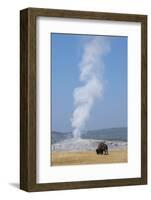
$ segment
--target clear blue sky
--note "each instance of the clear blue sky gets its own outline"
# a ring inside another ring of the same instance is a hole
[[[73,102],[73,93],[74,89],[80,85],[79,76],[80,71],[78,66],[81,58],[81,47],[83,43],[87,38],[87,35],[63,34],[52,33],[50,37],[51,43],[51,60],[52,82],[52,130],[64,132],[72,130],[71,123],[70,119],[72,115],[74,107]],[[127,127],[127,37],[123,37],[118,36],[114,37],[109,36],[105,36],[109,41],[111,49],[109,53],[104,57],[104,61],[105,65],[103,76],[104,82],[104,91],[103,98],[96,100],[91,112],[90,118],[87,122],[86,127],[87,130],[99,129],[117,127]],[[96,37],[94,36],[88,36],[91,37]]]

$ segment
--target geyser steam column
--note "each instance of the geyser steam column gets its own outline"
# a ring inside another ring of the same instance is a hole
[[[108,53],[110,49],[109,42],[105,36],[90,36],[88,40],[84,43],[83,48],[83,52],[81,60],[79,64],[80,70],[80,80],[83,85],[74,89],[73,95],[74,99],[74,104],[75,108],[72,116],[71,121],[73,129],[73,134],[74,138],[78,138],[77,139],[81,137],[81,133],[85,128],[86,122],[88,121],[91,109],[94,103],[96,98],[100,98],[102,96],[103,92],[103,70],[104,66],[103,57],[106,53]]]

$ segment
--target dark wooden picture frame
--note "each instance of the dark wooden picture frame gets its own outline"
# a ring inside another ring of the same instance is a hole
[[[58,190],[70,189],[89,188],[94,188],[114,186],[136,185],[147,184],[147,15],[123,14],[111,13],[79,11],[59,10],[48,9],[32,8],[28,8],[20,11],[20,17],[20,189],[27,191],[35,191]],[[141,177],[139,178],[114,179],[110,180],[95,180],[72,182],[47,183],[37,184],[36,181],[36,19],[38,16],[53,17],[70,18],[96,20],[105,20],[127,22],[141,22]]]

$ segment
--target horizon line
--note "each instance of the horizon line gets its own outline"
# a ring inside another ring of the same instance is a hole
[[[99,129],[94,129],[84,130],[81,132],[95,131],[101,130],[112,129],[126,128],[129,128],[126,126],[121,126],[119,127],[104,128],[99,128],[101,129],[97,128]],[[55,132],[66,133],[72,133],[72,129],[71,131],[63,131],[51,130],[51,132]]]

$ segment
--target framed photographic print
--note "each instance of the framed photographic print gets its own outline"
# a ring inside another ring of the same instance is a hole
[[[71,189],[116,186],[147,184],[147,16],[143,15],[77,11],[45,9],[35,8],[28,8],[20,11],[20,188],[26,191],[37,191]]]

